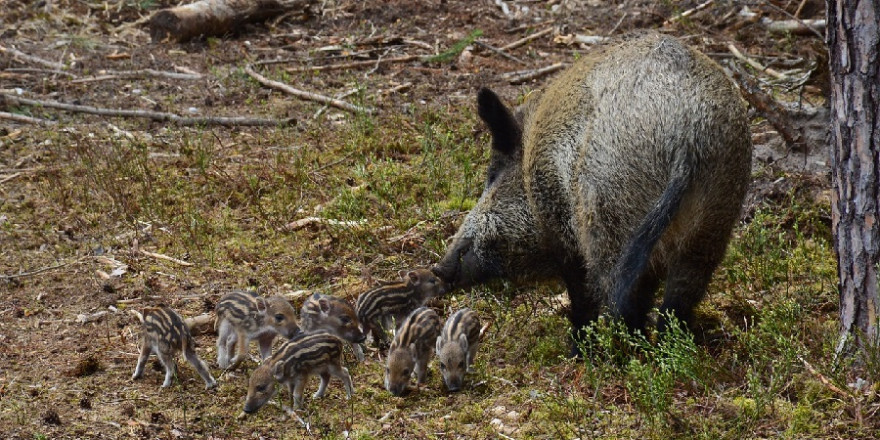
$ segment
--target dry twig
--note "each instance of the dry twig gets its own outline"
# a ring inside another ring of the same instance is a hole
[[[519,64],[526,64],[526,62],[521,59],[514,56],[505,52],[500,49],[478,40],[475,40],[474,43],[479,46],[484,48],[494,53],[507,59],[515,62]]]
[[[513,42],[498,49],[502,51],[506,51],[517,48],[537,39],[549,34],[554,31],[552,26],[541,31],[535,33]]]
[[[192,263],[172,257],[162,254],[152,252],[141,249],[140,252],[142,254],[154,258],[172,262],[182,266],[186,266],[189,267],[194,265]]]
[[[301,98],[329,105],[345,110],[353,112],[362,112],[366,114],[373,114],[374,110],[358,106],[322,95],[297,89],[281,82],[270,80],[257,73],[249,64],[245,68],[245,72],[262,84],[267,86]]]
[[[109,116],[145,118],[153,120],[172,122],[179,125],[194,126],[202,125],[207,126],[211,125],[234,126],[271,126],[282,125],[292,123],[292,119],[279,120],[271,119],[240,117],[185,117],[171,113],[140,110],[112,109],[80,105],[62,103],[54,101],[36,100],[23,98],[9,94],[0,94],[0,101],[5,101],[13,104],[39,106],[81,113]]]
[[[5,112],[0,112],[0,119],[6,119],[18,122],[33,124],[46,125],[52,125],[58,123],[55,121],[16,114]]]
[[[502,76],[508,79],[511,84],[520,84],[552,73],[562,69],[566,66],[566,63],[559,62],[542,68],[522,71],[511,72],[503,74]]]
[[[738,69],[733,68],[733,78],[739,83],[741,91],[749,103],[773,125],[783,138],[789,148],[798,151],[809,151],[809,145],[807,145],[805,138],[801,132],[790,125],[788,120],[787,113],[777,102],[761,90],[756,81],[751,77]]]
[[[371,60],[356,61],[318,66],[297,67],[285,68],[285,72],[294,73],[324,71],[349,69],[361,67],[376,66],[381,64],[406,62],[413,61],[423,61],[428,57],[423,56],[409,55],[396,57],[386,58],[382,58]]]
[[[693,8],[687,10],[665,21],[662,25],[666,26],[691,15],[706,8],[712,4],[715,0],[708,0],[703,3]]]
[[[71,83],[83,83],[115,79],[135,78],[146,77],[159,77],[184,80],[198,80],[203,78],[203,75],[196,73],[182,73],[162,71],[151,69],[142,69],[144,70],[124,71],[117,71],[107,70],[99,72],[100,75],[72,80]]]
[[[768,74],[778,79],[782,80],[786,80],[789,78],[787,76],[773,69],[766,67],[754,59],[744,55],[736,48],[734,44],[730,43],[727,47],[732,54],[737,58],[745,62],[757,70]]]
[[[14,60],[18,60],[37,64],[57,70],[63,70],[67,68],[66,66],[60,63],[50,61],[24,53],[14,48],[7,48],[1,45],[0,46],[0,53],[8,53],[12,55]]]

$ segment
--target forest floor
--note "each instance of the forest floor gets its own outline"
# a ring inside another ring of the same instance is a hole
[[[836,270],[831,238],[827,122],[822,93],[826,59],[822,39],[815,34],[770,33],[768,21],[824,18],[824,3],[815,0],[755,2],[646,1],[334,0],[318,2],[311,17],[287,16],[242,28],[238,34],[183,43],[151,42],[147,29],[131,23],[171,4],[165,0],[0,2],[0,94],[105,108],[165,112],[191,117],[244,116],[288,121],[273,127],[184,126],[165,121],[68,112],[35,105],[0,103],[0,111],[58,122],[44,127],[0,119],[0,435],[4,438],[661,438],[876,438],[880,428],[876,387],[880,355],[838,359]],[[475,308],[489,327],[463,392],[446,393],[434,363],[428,385],[398,398],[383,390],[381,352],[369,349],[364,364],[346,357],[355,385],[355,397],[346,401],[340,384],[333,381],[326,399],[310,399],[294,417],[284,411],[287,394],[252,416],[240,417],[248,377],[257,357],[240,372],[218,370],[213,334],[198,335],[199,352],[220,382],[211,392],[184,361],[173,387],[160,389],[163,373],[153,360],[141,381],[129,381],[138,354],[138,322],[127,310],[165,303],[187,317],[211,313],[220,295],[239,287],[288,296],[297,308],[308,292],[319,291],[352,299],[381,279],[396,279],[399,270],[436,264],[462,217],[480,195],[488,157],[488,135],[474,112],[476,90],[489,86],[512,104],[553,77],[553,73],[512,85],[510,74],[570,62],[595,49],[576,36],[612,37],[648,28],[677,36],[727,68],[736,67],[759,79],[762,89],[792,111],[791,122],[804,129],[812,145],[808,150],[788,148],[759,112],[753,111],[754,181],[727,257],[715,276],[695,329],[650,343],[626,336],[612,325],[597,325],[586,363],[568,359],[566,307],[562,286],[496,283],[447,296],[436,306],[444,314],[463,306]],[[369,108],[374,112],[349,112],[268,89],[244,71],[248,65],[270,79]],[[732,54],[729,44],[782,76],[757,70]],[[501,55],[494,50],[531,35],[534,39]],[[370,64],[344,68],[316,68],[367,60]],[[310,216],[339,222],[294,223]],[[387,62],[401,56],[421,56],[421,61]]]

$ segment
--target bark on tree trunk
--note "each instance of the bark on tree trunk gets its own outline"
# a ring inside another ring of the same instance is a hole
[[[878,319],[880,312],[880,289],[878,275],[878,262],[880,258],[880,172],[880,6],[876,0],[827,0],[827,38],[831,79],[832,205],[833,232],[839,267],[840,312],[842,336],[853,335],[858,345],[864,347],[876,345],[880,340],[878,336]]]
[[[308,13],[315,0],[203,0],[193,3],[156,12],[149,21],[151,39],[155,42],[161,41],[167,38],[182,42],[201,36],[212,36],[232,33],[245,23],[259,22],[286,12]]]

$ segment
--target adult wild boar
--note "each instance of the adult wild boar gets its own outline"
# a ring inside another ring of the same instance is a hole
[[[445,257],[431,270],[456,289],[498,278],[521,280],[559,279],[565,283],[571,303],[570,321],[574,329],[582,329],[605,309],[635,331],[644,329],[660,280],[665,280],[665,293],[660,309],[687,323],[724,254],[733,227],[739,217],[750,174],[751,142],[746,112],[737,90],[715,62],[671,37],[648,33],[587,54],[541,92],[531,93],[514,115],[488,88],[478,92],[478,112],[494,139],[484,192],[455,235]]]

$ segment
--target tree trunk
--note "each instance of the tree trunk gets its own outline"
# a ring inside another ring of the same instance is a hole
[[[880,191],[880,69],[880,8],[876,0],[827,0],[827,38],[831,79],[832,211],[834,240],[839,266],[840,313],[842,336],[852,335],[860,347],[876,346],[878,342],[878,318],[880,314],[880,287],[878,277],[878,262],[880,258]]]
[[[284,13],[293,12],[307,15],[316,0],[201,0],[193,3],[156,12],[149,21],[151,39],[156,42],[168,39],[184,42],[196,37],[222,35],[235,32],[245,23],[259,22]]]

